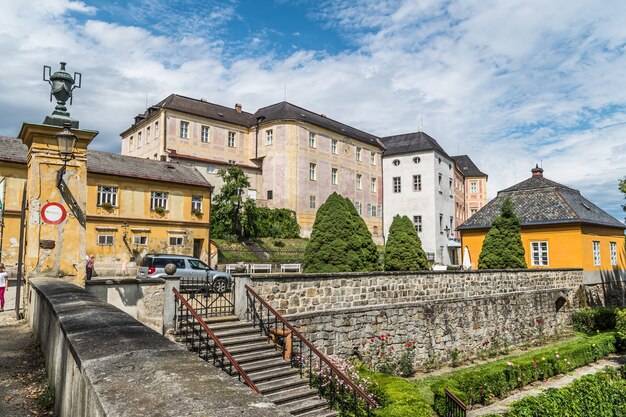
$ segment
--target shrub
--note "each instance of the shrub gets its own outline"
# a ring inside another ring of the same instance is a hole
[[[584,308],[573,312],[572,317],[573,325],[575,330],[586,333],[594,333],[599,330],[600,331],[614,330],[616,323],[616,309],[607,307],[595,307],[591,308]]]
[[[406,216],[396,215],[390,227],[384,254],[384,269],[387,271],[398,271],[421,270],[427,269],[429,265],[426,255],[422,248],[421,241],[410,219]]]
[[[612,332],[593,336],[585,336],[563,344],[559,346],[542,349],[507,360],[502,360],[483,365],[456,371],[435,380],[431,386],[435,396],[434,407],[439,415],[444,415],[445,407],[445,397],[444,388],[447,388],[468,405],[477,404],[488,404],[496,398],[505,398],[513,389],[521,387],[538,380],[544,380],[558,374],[570,371],[595,361],[615,351],[615,336]]]
[[[361,342],[363,360],[366,366],[371,370],[387,374],[408,377],[414,375],[415,342],[406,342],[395,346],[392,342],[392,336],[390,334],[373,337],[366,342]]]
[[[267,237],[283,239],[299,237],[300,231],[300,227],[297,220],[295,211],[287,209],[281,208],[272,209],[264,207],[258,207],[249,200],[245,205],[244,215],[242,221],[245,238],[263,238]]]
[[[367,226],[350,201],[345,199],[335,192],[329,196],[325,203],[321,205],[317,212],[310,239],[305,250],[303,268],[305,272],[333,272],[374,271],[380,269],[377,250]]]
[[[388,375],[360,370],[359,372],[371,380],[377,387],[377,393],[376,397],[381,408],[374,410],[373,416],[378,417],[430,417],[433,411],[414,384],[402,379]]]
[[[622,350],[626,350],[626,308],[621,310],[616,310],[616,337],[617,341],[618,349]],[[626,369],[626,367],[623,368]]]
[[[502,205],[500,215],[494,219],[492,225],[484,239],[482,249],[479,256],[478,265],[478,269],[512,269],[527,268],[524,248],[521,239],[520,220],[514,212],[512,203],[510,199],[506,198]]]

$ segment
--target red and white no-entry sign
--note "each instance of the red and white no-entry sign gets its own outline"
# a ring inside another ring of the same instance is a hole
[[[55,225],[60,223],[64,221],[67,215],[66,209],[60,204],[55,202],[49,202],[42,207],[41,212],[41,217],[45,223]]]

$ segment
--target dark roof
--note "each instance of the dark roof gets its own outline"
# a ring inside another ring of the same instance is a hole
[[[467,177],[487,177],[487,174],[481,172],[471,159],[470,159],[468,155],[459,155],[457,156],[452,156],[457,166],[462,174]]]
[[[372,135],[324,116],[294,105],[285,101],[259,109],[253,116],[254,124],[258,117],[264,117],[263,122],[278,120],[296,120],[312,124],[346,136],[377,147],[381,149],[385,148],[378,138]]]
[[[92,150],[88,150],[87,157],[87,168],[88,172],[117,176],[139,178],[161,181],[210,187],[210,184],[195,167],[186,165],[134,157],[111,153]],[[0,137],[0,161],[9,161],[21,163],[26,163],[28,150],[27,146],[23,144],[20,139],[7,137]]]
[[[490,228],[493,220],[500,214],[501,206],[507,197],[511,199],[515,212],[519,218],[522,226],[563,224],[572,223],[592,224],[625,229],[625,225],[582,196],[579,191],[565,186],[545,178],[541,175],[532,177],[513,186],[498,192],[497,196],[460,226],[458,230]]]
[[[394,155],[414,152],[427,151],[431,150],[436,151],[451,160],[452,159],[437,142],[437,141],[427,134],[422,131],[385,137],[381,138],[381,139],[386,148],[383,156],[386,157]]]

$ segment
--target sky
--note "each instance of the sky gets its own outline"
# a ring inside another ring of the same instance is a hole
[[[232,0],[84,0],[0,0],[0,135],[17,136],[23,122],[40,123],[55,107],[49,100],[49,85],[42,80],[43,64],[58,70],[60,61],[66,61],[68,73],[81,72],[84,79],[69,110],[82,128],[100,131],[91,148],[119,153],[121,132],[130,127],[134,116],[173,92],[227,106],[241,103],[247,112],[285,100],[380,137],[422,130],[436,139],[450,155],[467,154],[488,177],[489,196],[530,176],[530,169],[539,163],[547,178],[580,190],[582,194],[618,219],[624,220],[623,198],[616,185],[626,174],[626,1],[618,0],[487,1],[440,0],[276,0],[272,1]]]

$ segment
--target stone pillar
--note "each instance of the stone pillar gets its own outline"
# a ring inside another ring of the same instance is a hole
[[[99,132],[75,129],[71,131],[77,137],[74,149],[73,158],[67,162],[66,172],[63,176],[63,183],[59,188],[57,180],[57,174],[64,164],[59,153],[58,141],[55,135],[61,131],[61,127],[49,125],[24,123],[18,137],[28,146],[27,169],[27,192],[28,208],[26,222],[27,240],[24,265],[26,280],[33,276],[46,276],[63,277],[68,281],[82,286],[85,278],[87,173],[86,158],[87,146]],[[41,210],[49,202],[56,202],[63,206],[67,214],[66,218],[58,224],[48,224],[42,219]]]

